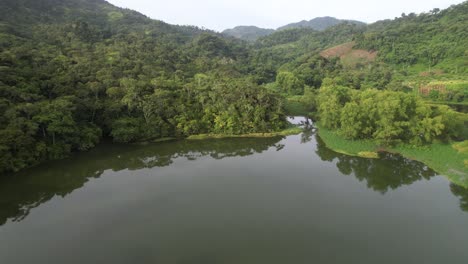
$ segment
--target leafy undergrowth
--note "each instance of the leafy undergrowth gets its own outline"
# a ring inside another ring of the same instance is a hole
[[[457,143],[452,145],[440,143],[435,143],[427,146],[419,147],[403,144],[393,147],[387,148],[383,148],[373,140],[347,140],[336,132],[324,128],[318,124],[318,132],[320,137],[330,149],[343,154],[368,158],[376,158],[376,151],[386,151],[400,154],[407,158],[419,161],[425,163],[428,167],[445,176],[452,182],[463,187],[468,188],[468,141]]]
[[[454,144],[453,147],[455,149],[460,153],[463,154],[468,154],[468,140],[465,140],[465,141]]]

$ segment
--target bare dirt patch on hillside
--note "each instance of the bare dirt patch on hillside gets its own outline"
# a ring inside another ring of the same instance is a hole
[[[355,67],[358,63],[362,64],[366,64],[375,61],[377,55],[377,51],[370,51],[359,49],[354,49],[355,42],[349,42],[325,50],[320,53],[321,56],[325,58],[334,58],[339,57],[345,66]]]

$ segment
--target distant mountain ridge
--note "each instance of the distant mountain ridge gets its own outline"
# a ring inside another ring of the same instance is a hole
[[[304,20],[296,23],[292,23],[278,28],[277,30],[282,30],[296,28],[311,28],[316,30],[321,31],[328,29],[330,27],[343,23],[347,23],[359,25],[366,25],[366,23],[360,21],[339,19],[332,17],[326,16],[324,17],[318,17],[308,21]]]
[[[227,29],[222,32],[224,34],[241,39],[247,40],[250,41],[254,41],[260,37],[263,37],[271,34],[275,32],[275,30],[273,29],[267,29],[261,28],[254,26],[238,26],[232,29]]]
[[[308,28],[319,31],[322,31],[342,23],[346,23],[358,25],[366,25],[366,23],[360,21],[352,20],[339,19],[332,17],[327,16],[325,17],[318,17],[308,21],[305,20],[295,23],[288,24],[284,26],[280,27],[275,30],[271,29],[260,28],[255,26],[238,26],[234,28],[224,30],[222,33],[229,36],[249,41],[256,41],[258,38],[270,35],[277,31],[300,28]]]

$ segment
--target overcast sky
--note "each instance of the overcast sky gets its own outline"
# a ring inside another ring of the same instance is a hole
[[[331,16],[343,19],[353,19],[369,23],[384,19],[392,19],[400,15],[404,12],[408,14],[412,12],[418,13],[428,11],[437,8],[443,9],[455,4],[463,2],[463,0],[389,0],[383,1],[369,0],[251,0],[123,0],[107,0],[118,7],[124,7],[136,10],[152,18],[164,21],[171,24],[192,25],[220,31],[240,25],[253,25],[266,28],[276,28],[291,23],[323,16]]]

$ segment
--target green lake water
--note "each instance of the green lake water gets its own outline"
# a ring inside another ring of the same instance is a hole
[[[380,159],[367,159],[342,155],[328,149],[311,128],[300,135],[277,138],[247,138],[191,141],[185,140],[143,145],[103,144],[89,152],[77,154],[65,160],[52,162],[0,179],[0,264],[31,263],[101,263],[222,264],[331,263],[361,264],[372,263],[429,263],[468,264],[468,190],[456,186],[421,163],[390,154],[380,154]]]

